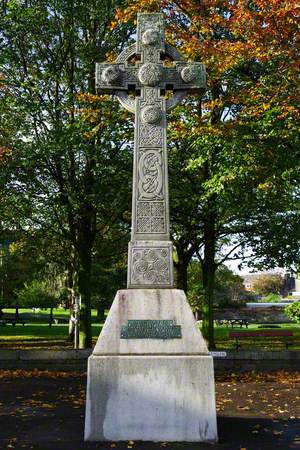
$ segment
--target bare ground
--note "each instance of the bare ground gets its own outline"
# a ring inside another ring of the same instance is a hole
[[[131,442],[113,443],[83,443],[85,390],[86,376],[82,373],[34,371],[2,371],[0,373],[0,449],[66,450],[119,449],[154,450],[164,448],[170,449],[203,450],[247,450],[300,449],[300,373],[250,374],[235,375],[231,374],[218,376],[216,382],[219,440],[217,445],[185,443],[150,443]]]

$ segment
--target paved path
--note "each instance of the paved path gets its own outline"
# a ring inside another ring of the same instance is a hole
[[[217,392],[218,418],[220,441],[218,445],[191,444],[117,443],[83,443],[83,433],[85,390],[86,376],[81,373],[0,371],[0,449],[66,450],[119,449],[154,450],[164,448],[170,449],[203,450],[247,450],[300,449],[300,422],[299,418],[300,392],[300,374],[261,376],[263,377],[244,376],[240,379],[232,377],[219,377],[216,384]]]

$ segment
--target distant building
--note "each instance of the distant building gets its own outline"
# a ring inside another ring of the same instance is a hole
[[[284,297],[288,295],[296,294],[296,293],[300,295],[300,275],[298,275],[294,276],[287,272],[284,276],[284,284],[281,293]],[[243,276],[243,283],[246,291],[250,292],[248,293],[254,292],[253,286],[257,277],[262,274],[264,273],[262,271],[261,273],[257,273],[249,274]]]
[[[258,275],[259,274],[247,274],[242,277],[243,279],[243,284],[245,288],[246,291],[250,292],[254,292],[253,286],[256,279]]]
[[[289,295],[296,290],[296,278],[289,273],[286,273],[284,277],[284,285],[281,292],[283,296],[285,296]]]
[[[300,277],[298,274],[299,278],[295,278],[295,291],[300,294]]]

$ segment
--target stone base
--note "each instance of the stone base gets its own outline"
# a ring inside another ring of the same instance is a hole
[[[214,385],[213,360],[209,353],[204,340],[198,328],[183,291],[172,289],[127,289],[118,292],[92,355],[88,363],[88,375],[85,432],[85,441],[120,441],[124,440],[213,442],[217,440],[217,430]],[[172,320],[174,324],[181,326],[182,338],[161,339],[153,338],[124,339],[120,338],[122,328],[129,320]]]
[[[216,421],[212,356],[125,356],[116,357],[102,356],[90,356],[88,366],[87,405],[85,431],[85,440],[92,441],[124,441],[128,440],[141,441],[191,441],[211,442],[217,440],[217,428]]]

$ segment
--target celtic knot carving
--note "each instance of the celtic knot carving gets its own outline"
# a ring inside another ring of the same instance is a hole
[[[143,121],[150,124],[158,122],[161,118],[162,114],[161,110],[158,106],[152,105],[151,106],[147,106],[142,110],[141,115]]]
[[[132,44],[124,49],[119,55],[117,58],[116,62],[119,63],[124,63],[128,61],[136,52],[136,44]]]
[[[170,273],[169,266],[170,256],[168,248],[151,248],[135,249],[134,247],[133,251],[132,260],[133,264],[132,269],[132,284],[149,284],[153,285],[166,284],[170,284]]]
[[[146,217],[151,215],[151,203],[149,202],[138,202],[137,205],[137,216],[140,217]]]
[[[152,216],[155,217],[164,217],[165,213],[164,208],[164,203],[162,202],[153,202],[151,208]]]
[[[141,100],[141,104],[142,108],[144,105],[150,104],[154,104],[158,99],[159,98],[158,93],[156,88],[146,87],[148,88],[144,88],[144,97],[142,101]]]
[[[161,153],[156,150],[148,150],[141,154],[139,162],[139,174],[138,191],[139,199],[157,199],[162,198],[163,184],[163,179],[162,162]]]
[[[136,228],[138,233],[166,233],[165,212],[165,206],[164,202],[159,202],[147,201],[149,202],[142,201],[138,201],[137,204],[137,224]]]
[[[109,66],[105,68],[102,73],[101,76],[103,82],[109,84],[113,84],[117,82],[119,80],[120,76],[120,71],[118,67],[116,66]]]
[[[144,63],[140,68],[138,74],[139,81],[144,85],[147,86],[155,86],[158,84],[162,77],[162,73],[161,66],[157,64],[151,63]]]
[[[164,218],[152,218],[151,223],[151,232],[154,233],[164,233],[165,231],[165,222]]]
[[[162,144],[162,129],[161,127],[154,124],[150,124],[142,123],[141,122],[140,127],[139,146],[142,147],[151,146],[155,146],[160,147]]]
[[[152,47],[145,47],[144,52],[145,61],[146,59],[148,62],[152,62],[154,63],[158,61],[159,61],[159,56],[157,55],[157,51]]]
[[[185,83],[190,83],[196,79],[196,75],[197,75],[195,66],[190,65],[183,68],[182,69],[180,74],[182,79]]]
[[[142,37],[142,41],[144,45],[153,45],[159,41],[160,36],[157,30],[153,29],[154,28],[149,28],[143,33]]]
[[[151,233],[151,219],[148,217],[140,217],[138,218],[137,219],[137,232],[142,233]]]

